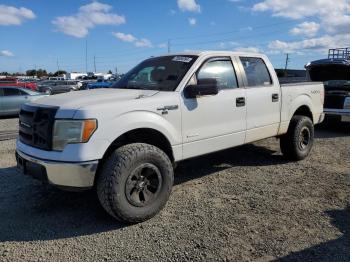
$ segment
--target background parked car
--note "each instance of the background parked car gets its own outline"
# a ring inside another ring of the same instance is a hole
[[[100,79],[98,80],[96,81],[98,82],[91,82],[87,84],[86,89],[94,89],[103,88],[107,88],[111,87],[114,83],[114,82],[106,80]]]
[[[37,89],[37,84],[35,81],[25,80],[27,81],[22,81],[14,77],[8,77],[0,79],[0,86],[11,86],[27,88],[31,90],[36,91]]]
[[[77,90],[79,89],[79,83],[78,81],[66,80],[62,81],[48,80],[47,81],[43,81],[38,84],[38,90],[39,92],[51,95],[57,94],[64,93]]]
[[[29,102],[31,102],[43,97],[48,96],[37,92],[32,91],[28,89],[16,87],[0,87],[0,116],[5,116],[18,114],[22,104]]]

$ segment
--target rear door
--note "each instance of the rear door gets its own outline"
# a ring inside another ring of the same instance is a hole
[[[280,86],[277,79],[274,79],[270,72],[274,70],[271,65],[266,63],[263,58],[240,56],[237,61],[241,66],[244,77],[243,76],[246,89],[247,103],[247,124],[246,143],[277,135],[280,122],[280,111],[281,101]]]

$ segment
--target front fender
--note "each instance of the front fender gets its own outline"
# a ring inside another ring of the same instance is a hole
[[[168,140],[173,147],[182,143],[181,128],[181,120],[180,116],[176,117],[170,113],[164,117],[156,113],[148,111],[133,111],[118,116],[109,122],[105,128],[104,126],[105,134],[101,134],[101,135],[108,138],[111,143],[119,137],[124,134],[130,131],[137,129],[144,128],[148,128],[156,130],[163,134]]]

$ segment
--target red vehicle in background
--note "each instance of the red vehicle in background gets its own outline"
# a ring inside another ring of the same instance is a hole
[[[7,77],[5,78],[0,79],[0,86],[13,86],[18,87],[27,88],[31,90],[36,91],[37,89],[37,83],[33,81],[22,81],[16,78],[12,77],[13,78]]]

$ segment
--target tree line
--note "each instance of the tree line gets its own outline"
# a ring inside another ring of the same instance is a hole
[[[63,75],[68,73],[64,70],[59,70],[55,72],[49,72],[49,73],[44,69],[30,69],[25,72],[26,77],[27,76],[34,77],[42,78],[43,77],[57,77]],[[23,76],[24,74],[25,73],[20,72],[11,73],[7,72],[0,72],[0,75],[9,76]],[[113,74],[111,70],[110,71],[109,69],[108,74]]]
[[[27,76],[34,77],[42,78],[43,77],[55,77],[60,76],[67,73],[67,72],[63,70],[59,70],[55,72],[49,72],[49,73],[44,69],[37,69],[39,70],[34,69],[30,69],[25,72],[26,77]],[[24,74],[25,73],[20,72],[11,73],[7,72],[0,72],[0,75],[9,76],[23,76]]]

